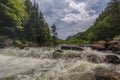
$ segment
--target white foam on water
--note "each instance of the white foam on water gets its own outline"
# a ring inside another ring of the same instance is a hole
[[[13,80],[93,80],[94,73],[94,69],[95,69],[99,67],[110,68],[111,66],[110,64],[102,63],[93,63],[83,59],[84,60],[76,59],[77,58],[69,59],[61,59],[63,58],[56,59],[52,59],[52,54],[53,56],[54,49],[48,48],[28,48],[20,50],[21,49],[15,48],[8,48],[0,50],[0,79],[5,79],[8,77],[12,77],[14,76]],[[106,55],[105,53],[91,50],[89,49],[85,49],[85,51],[64,51],[63,55],[64,54],[87,54],[93,54],[102,55],[102,56]],[[120,70],[120,66],[112,65],[114,69]]]

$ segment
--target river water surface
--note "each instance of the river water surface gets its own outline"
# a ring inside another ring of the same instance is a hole
[[[90,61],[84,56],[90,54],[101,56],[103,59],[106,54],[113,54],[111,53],[110,53],[94,51],[90,49],[86,48],[85,51],[73,51],[67,50],[69,51],[64,51],[64,57],[59,57],[61,58],[54,59],[53,56],[54,49],[52,48],[27,48],[20,50],[22,49],[14,48],[6,48],[0,50],[0,80],[95,80],[94,77],[95,71],[93,71],[97,68],[102,67],[110,69],[113,69],[117,71],[118,72],[120,72],[120,65],[115,65],[102,62],[97,61],[96,63]],[[78,57],[76,58],[67,56],[71,54],[75,55],[82,54],[83,54],[82,57]]]

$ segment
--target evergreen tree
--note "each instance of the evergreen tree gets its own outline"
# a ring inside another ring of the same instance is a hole
[[[25,8],[26,10],[26,7],[24,3],[20,0],[0,0],[0,33],[1,31],[0,35],[4,35],[9,37],[10,38],[14,39],[16,37],[20,37],[21,34],[20,34],[22,31],[24,27],[23,26],[24,21],[27,19],[27,14]]]
[[[51,37],[48,25],[45,20],[43,16],[43,14],[40,10],[39,12],[38,4],[34,1],[34,5],[31,5],[33,4],[29,1],[31,0],[27,0],[26,3],[27,7],[27,11],[29,15],[29,19],[26,25],[24,26],[26,26],[24,30],[24,31],[26,35],[26,39],[29,41],[35,42],[35,43],[39,44],[44,45],[50,42],[51,41]]]
[[[57,35],[56,29],[57,29],[55,24],[51,27],[51,31],[53,35],[53,40],[54,44],[57,44],[57,38],[58,40]]]
[[[120,35],[120,0],[111,0],[108,4],[108,5],[105,10],[105,11],[102,12],[96,20],[93,26],[92,26],[86,31],[77,36],[75,39],[84,39],[89,41],[90,40],[92,42],[100,40],[104,40],[108,41],[114,38],[115,36]]]

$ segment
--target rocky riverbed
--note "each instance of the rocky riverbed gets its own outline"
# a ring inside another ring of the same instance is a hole
[[[104,51],[110,50],[111,51],[115,54],[116,54],[120,55],[120,37],[116,38],[114,38],[114,39],[108,42],[104,41],[99,41],[95,44],[91,44],[91,46],[90,46],[93,50]]]
[[[91,48],[83,48],[85,49],[81,51],[69,50],[65,50],[61,52],[59,51],[57,51],[53,48],[31,48],[29,47],[22,49],[12,47],[8,48],[0,49],[0,80],[120,80],[120,63],[119,65],[120,56],[116,54],[106,52],[102,52],[90,49]]]

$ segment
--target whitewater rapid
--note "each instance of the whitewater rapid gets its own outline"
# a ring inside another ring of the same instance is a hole
[[[54,59],[53,56],[54,48],[27,48],[20,50],[22,49],[16,48],[6,48],[0,50],[0,80],[94,80],[94,70],[97,68],[101,67],[108,68],[112,68],[115,70],[120,71],[120,65],[115,65],[103,63],[94,63],[86,60],[85,56],[83,56],[83,59],[75,58],[70,58],[65,59],[61,57],[62,58]],[[89,49],[85,49],[85,51],[64,51],[64,54],[87,54],[96,54],[100,56],[104,56],[103,57],[109,53],[94,51]],[[113,54],[111,53],[110,53],[108,54]]]

